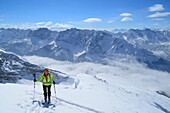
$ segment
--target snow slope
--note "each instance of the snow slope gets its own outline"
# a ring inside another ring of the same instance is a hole
[[[20,112],[33,113],[48,113],[46,112],[55,113],[94,113],[170,113],[170,98],[167,96],[170,96],[170,84],[169,86],[170,77],[169,73],[161,72],[155,70],[147,69],[144,65],[140,64],[124,64],[116,62],[111,63],[115,65],[106,65],[83,62],[85,63],[74,63],[66,61],[58,61],[48,58],[33,56],[25,56],[24,58],[32,63],[52,69],[56,69],[65,73],[69,73],[69,77],[62,81],[56,84],[57,98],[55,98],[54,90],[52,85],[52,104],[50,104],[49,108],[44,107],[40,104],[43,100],[42,87],[42,83],[36,83],[35,98],[34,95],[34,90],[32,81],[22,79],[16,84],[0,84],[0,89],[2,93],[0,93],[0,98],[1,102],[0,106],[0,111],[7,113],[13,112],[14,113]]]
[[[62,113],[69,113],[67,112],[74,113],[138,113],[162,113],[166,112],[169,113],[170,109],[170,99],[164,96],[160,95],[155,92],[136,86],[134,84],[120,76],[115,75],[106,77],[104,81],[97,76],[95,77],[88,74],[79,73],[74,79],[72,77],[66,81],[56,85],[57,93],[57,98],[55,98],[53,88],[52,86],[52,103],[48,108],[44,107],[40,104],[43,98],[42,93],[42,88],[41,83],[37,83],[36,86],[35,99],[34,96],[33,87],[33,83],[24,81],[24,85],[22,80],[17,84],[0,84],[0,88],[3,93],[0,93],[1,103],[0,110],[5,113],[11,113],[9,112],[16,113],[20,112],[33,113],[48,113],[46,112],[55,113],[55,112]]]

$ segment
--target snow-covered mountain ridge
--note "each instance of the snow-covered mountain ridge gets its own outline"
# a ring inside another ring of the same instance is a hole
[[[117,33],[111,34],[117,37],[122,38],[126,40],[130,43],[137,47],[142,48],[144,48],[154,53],[158,56],[170,61],[170,31],[168,30],[159,30],[143,29],[144,30],[136,29],[130,29],[126,32],[122,33]]]
[[[41,28],[37,30],[31,30],[9,29],[1,29],[0,35],[0,39],[3,41],[0,43],[0,47],[7,51],[10,51],[20,55],[34,55],[53,58],[57,60],[79,62],[84,61],[93,62],[106,63],[106,59],[112,60],[116,60],[129,62],[129,61],[145,63],[151,68],[170,72],[169,66],[170,62],[168,58],[169,58],[169,46],[168,44],[170,39],[169,38],[170,34],[168,30],[164,31],[159,31],[148,29],[141,30],[135,29],[131,29],[126,32],[120,33],[122,32],[116,33],[110,33],[103,31],[87,30],[83,30],[74,28],[63,31],[58,32],[49,30],[45,28]],[[163,57],[164,59],[160,58]]]
[[[44,67],[29,63],[26,59],[24,59],[21,57],[13,53],[4,51],[0,49],[0,83],[7,83],[12,82],[10,83],[15,83],[19,80],[21,79],[25,79],[32,80],[33,78],[33,74],[41,75],[44,69]],[[56,70],[51,70],[50,68],[50,72],[56,76],[56,74],[59,78],[60,77],[61,80],[65,78],[65,77],[69,75],[67,75],[64,73],[60,72]],[[61,76],[62,74],[62,77],[59,76]]]
[[[32,79],[32,74],[35,73],[39,73],[43,70],[39,66],[32,64],[21,59],[16,55],[12,53],[6,52],[2,50],[0,50],[0,83],[11,82],[17,82],[17,80],[24,78],[30,79],[31,77]]]

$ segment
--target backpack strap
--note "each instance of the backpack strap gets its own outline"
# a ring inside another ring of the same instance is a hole
[[[51,74],[49,73],[50,78],[51,78]]]

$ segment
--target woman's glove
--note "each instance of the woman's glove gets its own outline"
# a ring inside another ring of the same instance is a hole
[[[53,81],[53,84],[55,84],[55,81]]]
[[[36,79],[32,80],[35,82],[36,82]]]

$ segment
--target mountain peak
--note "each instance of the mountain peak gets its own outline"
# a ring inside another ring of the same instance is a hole
[[[47,28],[40,28],[38,29],[36,30],[38,31],[51,31]]]

